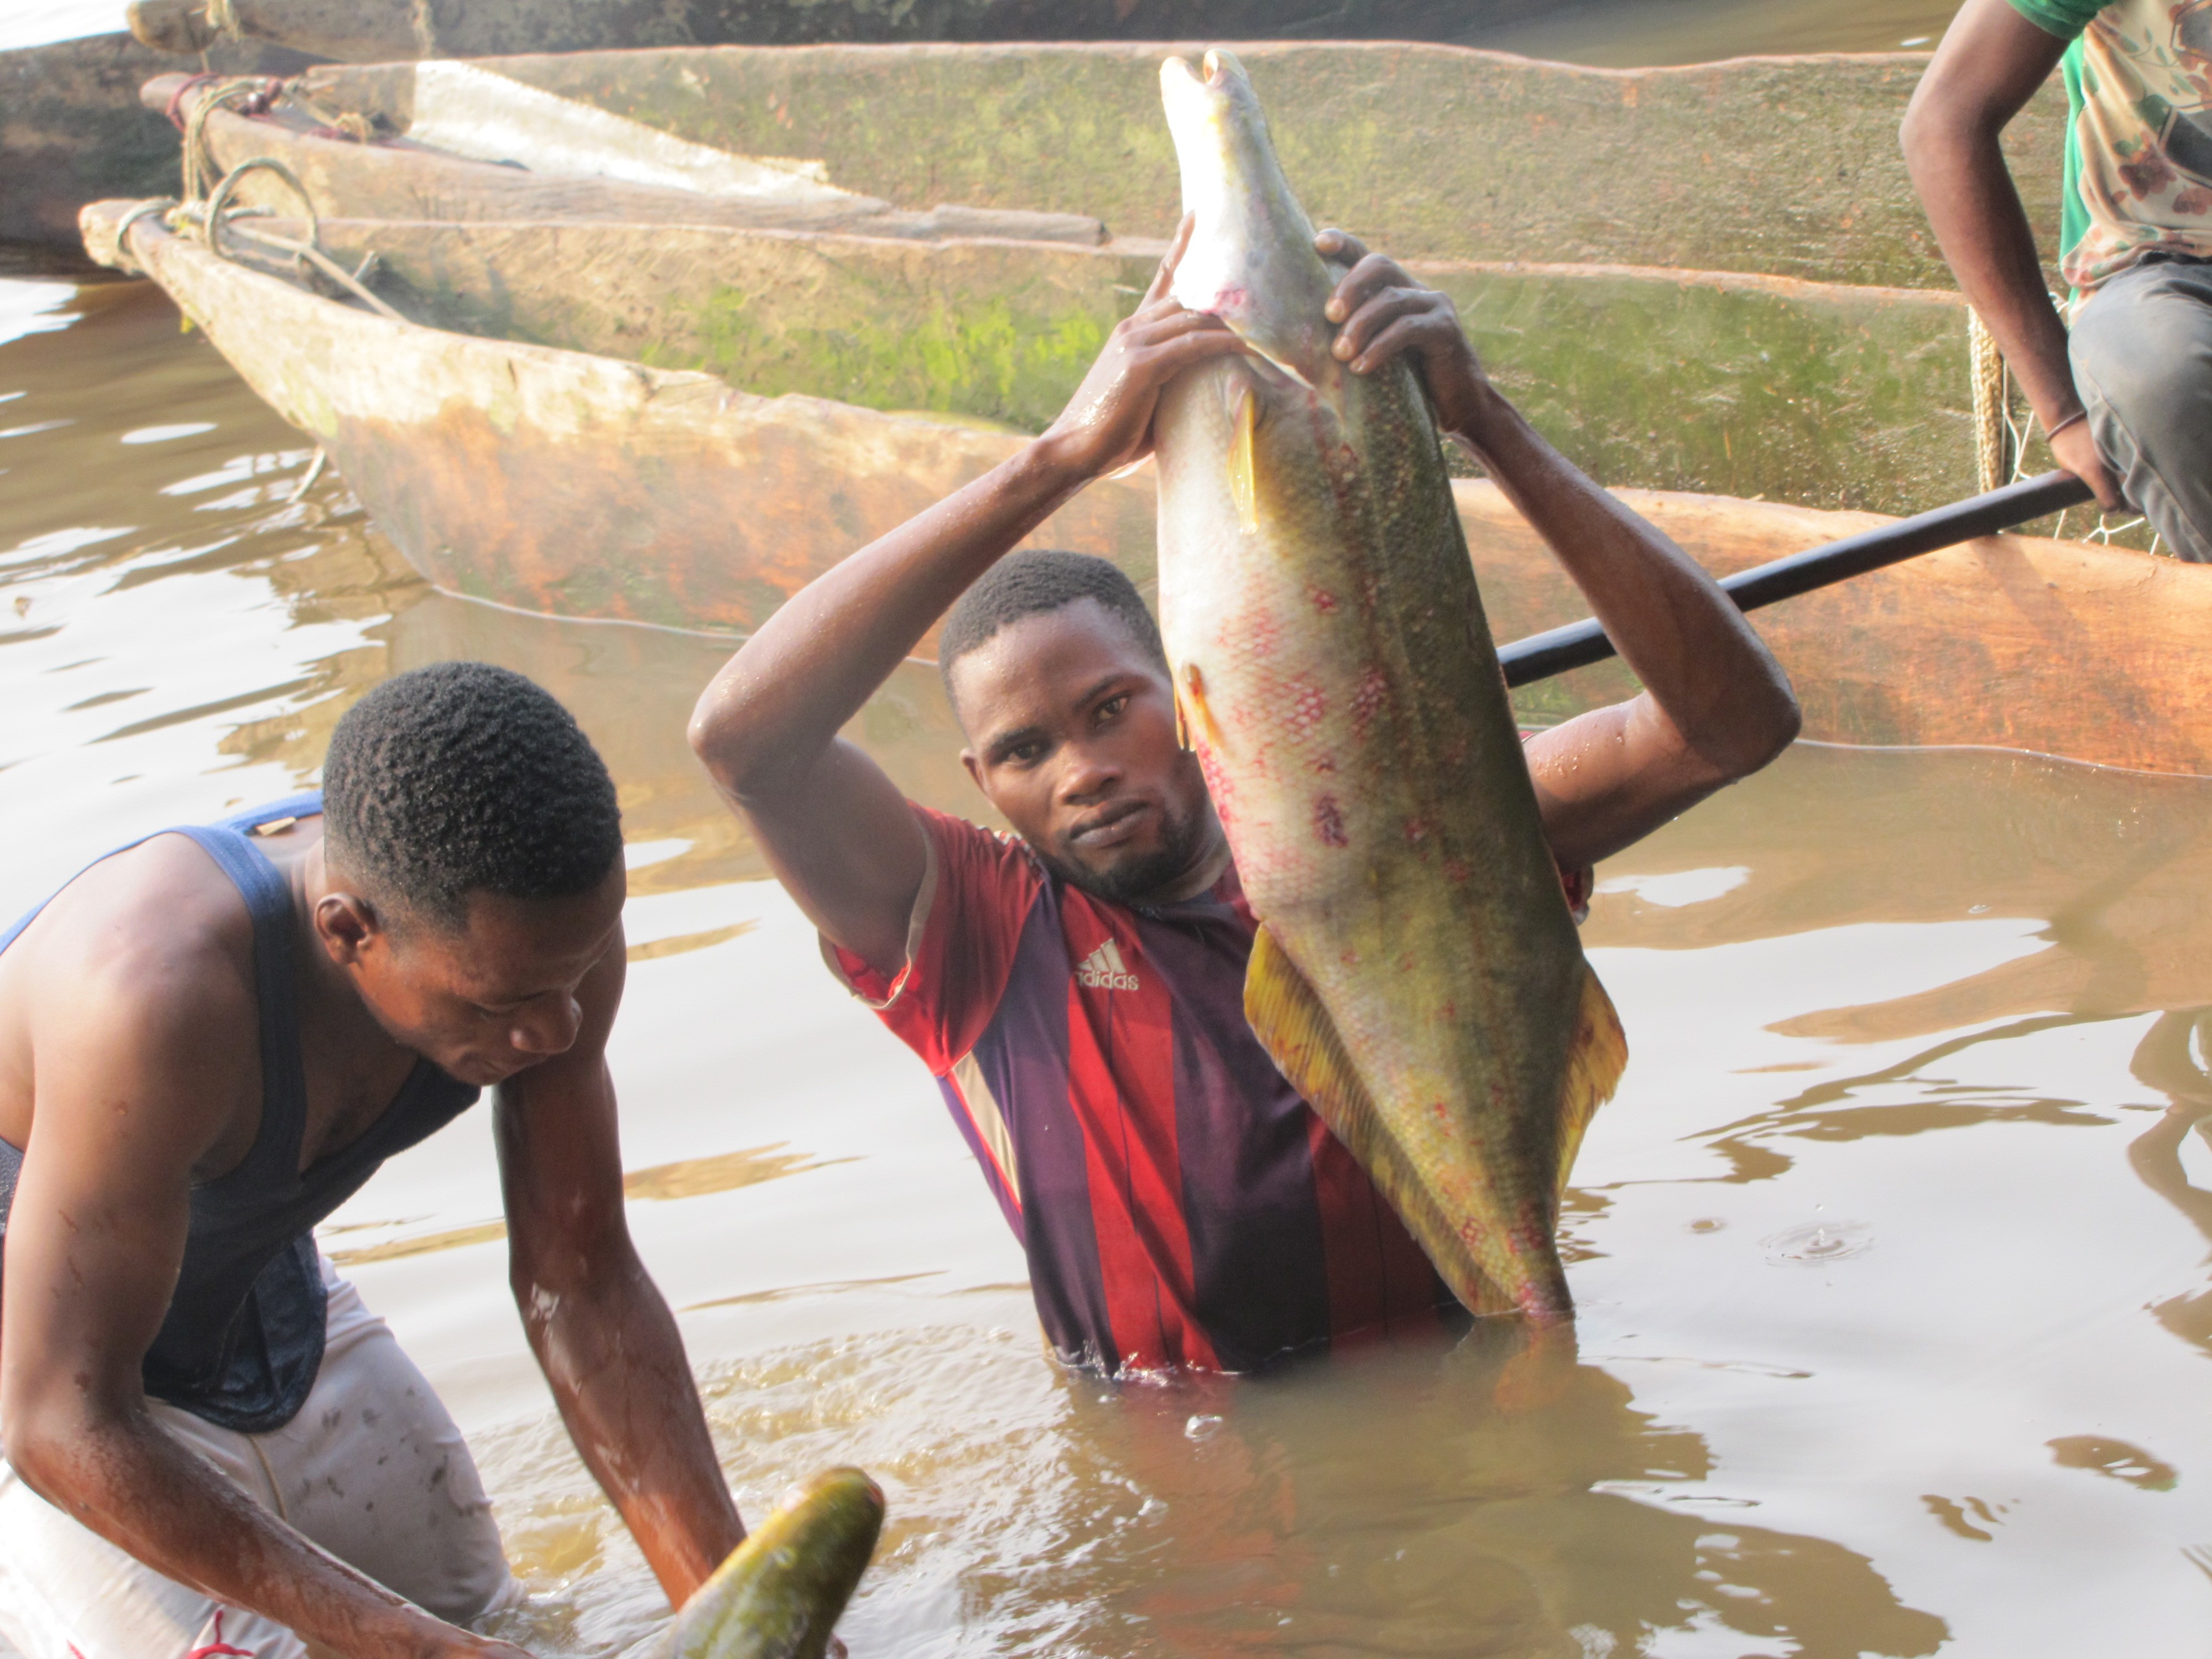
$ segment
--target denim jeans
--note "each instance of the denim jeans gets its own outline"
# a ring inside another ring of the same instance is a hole
[[[2174,554],[2191,562],[2212,562],[2212,260],[2153,254],[2107,281],[2087,301],[2075,322],[2069,344],[2073,375],[2098,447],[2130,505],[2144,514]]]

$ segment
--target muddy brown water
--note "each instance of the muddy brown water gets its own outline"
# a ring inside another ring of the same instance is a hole
[[[1016,1249],[921,1069],[818,969],[807,930],[710,795],[682,743],[683,717],[726,641],[513,616],[432,592],[380,541],[337,477],[303,484],[310,455],[148,286],[0,282],[0,910],[13,915],[111,843],[312,781],[331,723],[362,690],[405,666],[466,654],[530,672],[574,706],[617,773],[632,845],[632,984],[613,1045],[635,1233],[690,1345],[731,1480],[750,1510],[820,1465],[857,1461],[884,1480],[892,1509],[882,1554],[845,1626],[854,1654],[1711,1656],[2200,1654],[2212,1550],[2212,1030],[2196,1012],[2212,1003],[2212,787],[2008,755],[1804,748],[1603,868],[1587,939],[1628,1026],[1635,1059],[1581,1156],[1569,1224],[1582,1363],[1555,1398],[1509,1414],[1481,1346],[1364,1351],[1270,1380],[1109,1386],[1064,1376],[1042,1358]],[[529,1603],[505,1632],[550,1659],[617,1653],[663,1613],[653,1582],[552,1419],[507,1294],[487,1115],[481,1110],[386,1169],[323,1234],[451,1403],[479,1451]],[[933,675],[897,678],[857,722],[858,735],[922,799],[970,806]]]

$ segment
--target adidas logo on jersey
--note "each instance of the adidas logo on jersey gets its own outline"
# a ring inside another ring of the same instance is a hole
[[[1085,988],[1134,992],[1139,988],[1139,976],[1127,970],[1115,941],[1109,939],[1082,961],[1075,971],[1079,982]]]

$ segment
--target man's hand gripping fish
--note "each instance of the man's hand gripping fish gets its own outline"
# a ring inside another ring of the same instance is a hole
[[[1469,1310],[1566,1318],[1572,1304],[1554,1239],[1561,1192],[1585,1127],[1626,1065],[1626,1043],[1611,1003],[1585,961],[1547,842],[1426,401],[1407,362],[1360,376],[1334,358],[1324,308],[1335,282],[1280,171],[1255,92],[1234,57],[1208,52],[1202,76],[1178,58],[1163,64],[1164,96],[1194,228],[1171,289],[1180,303],[1224,319],[1255,354],[1192,369],[1164,394],[1157,418],[1161,617],[1186,740],[1196,749],[1260,929],[1245,987],[1247,1018],[1279,1067],[1356,1156]]]

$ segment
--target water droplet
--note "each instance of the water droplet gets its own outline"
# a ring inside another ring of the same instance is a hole
[[[1767,1261],[1777,1265],[1820,1265],[1856,1255],[1869,1249],[1874,1240],[1873,1228],[1866,1223],[1847,1220],[1832,1220],[1807,1224],[1779,1232],[1760,1241]]]

